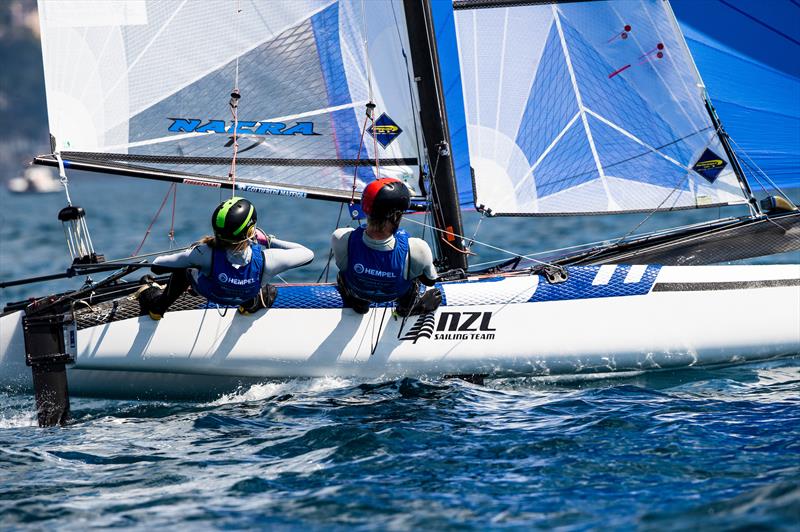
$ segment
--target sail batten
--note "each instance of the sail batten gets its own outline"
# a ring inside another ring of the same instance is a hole
[[[663,0],[639,0],[627,2],[483,2],[457,1],[454,5],[471,165],[474,172],[473,198],[477,209],[496,215],[555,215],[641,212],[742,204],[748,202],[728,154],[707,111],[702,84]],[[497,35],[512,42],[526,43],[506,61],[518,63],[515,69],[499,78],[493,55],[485,52],[496,48]],[[501,107],[506,111],[500,124],[494,117]]]

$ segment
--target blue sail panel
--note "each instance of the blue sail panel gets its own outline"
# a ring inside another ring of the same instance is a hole
[[[710,182],[691,169],[708,147],[717,154],[723,152],[705,105],[703,89],[669,8],[663,0],[641,0],[625,2],[594,2],[484,5],[470,2],[457,3],[455,14],[470,159],[474,174],[473,190],[477,207],[496,214],[525,215],[576,214],[641,211],[742,203],[746,201],[735,175],[728,168]],[[516,135],[508,136],[510,126],[516,126]]]
[[[516,143],[525,155],[530,165],[534,164],[549,146],[577,115],[579,110],[556,25],[552,25],[549,36],[545,45],[533,85],[530,91],[517,134]]]
[[[779,185],[785,187],[800,186],[800,21],[800,3],[793,0],[719,0],[703,2],[692,0],[672,0],[672,5],[712,101],[726,130],[731,136],[752,186],[758,188],[759,180],[766,181],[760,174],[759,168]]]

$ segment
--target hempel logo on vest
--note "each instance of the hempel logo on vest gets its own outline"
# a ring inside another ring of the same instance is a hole
[[[442,312],[436,321],[435,312],[427,313],[419,316],[414,324],[400,340],[411,340],[415,343],[422,338],[428,338],[434,340],[495,340],[495,328],[491,327],[492,312]]]
[[[218,280],[222,283],[227,283],[237,285],[246,285],[254,283],[256,281],[253,279],[240,279],[230,278],[224,273],[220,273],[218,276]]]
[[[365,273],[374,277],[380,277],[393,278],[397,275],[393,272],[388,272],[371,268],[365,267],[362,263],[357,263],[352,267],[357,274],[361,274]]]

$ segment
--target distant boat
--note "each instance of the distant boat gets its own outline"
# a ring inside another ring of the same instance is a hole
[[[59,180],[55,177],[50,169],[45,167],[29,167],[24,172],[22,176],[14,178],[8,181],[6,186],[9,191],[13,193],[52,193],[61,191],[63,188]]]

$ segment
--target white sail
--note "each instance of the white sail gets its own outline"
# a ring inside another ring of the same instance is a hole
[[[744,203],[745,197],[705,106],[704,88],[665,0],[560,3],[524,2],[480,2],[455,0],[456,25],[476,207],[494,214],[527,215],[575,214],[661,210]]]
[[[419,170],[420,148],[414,90],[403,54],[409,45],[401,1],[305,0],[266,2],[255,0],[89,0],[67,3],[51,0],[39,0],[49,119],[56,150],[66,159],[96,161],[124,168],[148,169],[208,177],[211,185],[228,180],[234,131],[229,95],[236,85],[242,94],[238,108],[238,152],[236,174],[242,188],[256,189],[263,182],[349,192],[353,186],[354,160],[362,161],[356,185],[358,190],[375,177],[375,165],[363,162],[379,159],[381,176],[404,178],[412,188]],[[376,103],[375,117],[386,135],[375,142],[367,132],[361,155],[359,149],[367,101]]]

